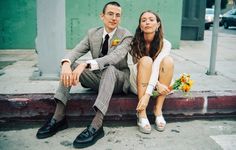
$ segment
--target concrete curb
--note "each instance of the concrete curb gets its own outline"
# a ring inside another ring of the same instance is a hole
[[[187,96],[180,92],[176,92],[173,94],[167,97],[163,107],[163,111],[164,115],[171,116],[177,116],[188,117],[209,115],[216,114],[236,114],[236,91],[221,91],[215,92],[207,91],[205,92],[190,92]],[[55,106],[52,93],[44,94],[37,93],[35,94],[0,94],[0,119],[3,120],[26,119],[33,120],[41,120],[46,118],[46,117],[54,112],[54,108]],[[137,99],[135,95],[114,95],[111,100],[109,108],[106,117],[109,120],[126,120],[135,119],[135,110],[137,103]],[[80,94],[72,94],[71,99],[68,103],[67,108],[67,113],[68,117],[76,119],[89,120],[94,116],[94,112],[92,106],[96,97],[96,94],[86,93],[82,93]],[[152,98],[149,105],[147,110],[148,114],[152,114],[152,105],[153,107],[155,102]]]

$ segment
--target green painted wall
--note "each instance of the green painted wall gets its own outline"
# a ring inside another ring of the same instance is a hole
[[[182,9],[182,0],[139,0],[137,3],[137,0],[116,0],[121,4],[122,8],[122,13],[121,26],[128,28],[133,34],[138,24],[138,18],[142,11],[147,10],[152,10],[158,12],[161,18],[164,25],[165,38],[171,41],[172,47],[177,48],[179,47],[180,37]],[[79,0],[81,1],[75,0],[66,0],[66,18],[67,48],[73,48],[86,33],[89,28],[103,25],[102,24],[99,15],[105,3],[106,3],[110,0]]]
[[[28,49],[33,48],[35,47],[36,27],[36,0],[0,0],[0,49]]]
[[[35,48],[36,28],[36,0],[0,0],[0,49],[28,49]],[[182,0],[116,0],[121,4],[123,13],[122,16],[121,26],[128,28],[133,34],[138,24],[138,18],[141,12],[145,10],[152,10],[158,12],[162,19],[164,26],[165,37],[170,40],[174,49],[179,47],[181,23],[182,9]],[[102,23],[99,17],[99,13],[101,12],[103,7],[109,0],[66,0],[66,30],[67,48],[69,49],[74,47],[82,38],[86,33],[88,29],[92,27],[101,26]]]

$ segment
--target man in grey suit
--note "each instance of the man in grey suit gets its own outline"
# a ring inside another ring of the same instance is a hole
[[[68,127],[65,117],[65,108],[69,95],[70,87],[80,82],[82,86],[91,88],[99,92],[93,107],[96,112],[96,114],[91,124],[81,133],[75,138],[73,145],[77,148],[81,148],[89,146],[95,143],[96,141],[104,136],[103,123],[103,118],[107,111],[112,94],[115,93],[127,92],[129,88],[129,70],[127,62],[127,55],[130,48],[130,44],[132,37],[128,30],[118,26],[120,22],[121,14],[121,8],[119,3],[115,2],[109,2],[104,7],[100,17],[104,24],[104,27],[101,27],[90,29],[85,37],[62,61],[62,67],[60,84],[54,96],[57,106],[53,117],[42,126],[38,131],[36,136],[40,139],[49,137],[53,135],[58,131]],[[79,64],[74,62],[89,51],[91,52],[93,59]]]

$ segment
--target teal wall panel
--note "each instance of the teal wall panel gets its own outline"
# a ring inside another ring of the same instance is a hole
[[[182,0],[138,0],[140,1],[134,0],[116,0],[122,5],[122,11],[121,26],[128,28],[133,34],[138,24],[138,18],[142,11],[147,10],[151,10],[157,12],[160,16],[162,20],[164,27],[165,38],[172,42],[172,48],[179,48],[181,24],[182,8]],[[103,25],[98,15],[102,12],[103,5],[110,0],[79,0],[81,1],[75,0],[66,0],[66,20],[67,26],[66,24],[67,36],[67,48],[73,48],[83,37],[86,33],[88,29],[94,27]]]
[[[103,6],[102,0],[102,2],[97,0],[79,0],[81,1],[75,0],[67,0],[66,3],[66,30],[67,48],[72,48],[83,38],[86,33],[88,29],[93,28],[91,27],[101,26],[102,24],[99,17],[100,10]]]
[[[0,49],[28,49],[35,48],[36,28],[36,0],[0,0]],[[182,6],[183,0],[116,0],[121,4],[122,8],[122,13],[121,26],[128,28],[133,34],[138,24],[138,18],[141,12],[145,10],[152,10],[158,12],[162,20],[164,27],[165,38],[169,40],[174,48],[179,48],[181,26]],[[103,26],[99,16],[105,3],[106,3],[110,0],[66,0],[66,38],[67,48],[70,49],[74,47],[83,37],[86,33],[88,29],[94,27],[99,26]]]
[[[181,0],[163,0],[158,4],[162,7],[159,7],[159,13],[162,17],[164,28],[165,35],[167,38],[167,39],[171,41],[173,49],[174,48],[179,48],[180,39],[181,35],[181,25],[182,13],[183,1]]]
[[[36,27],[36,0],[0,0],[0,49],[30,49],[35,47]]]

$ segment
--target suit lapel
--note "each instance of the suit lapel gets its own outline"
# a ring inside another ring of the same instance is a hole
[[[92,54],[94,58],[98,58],[101,50],[102,42],[103,28],[99,29],[96,33],[93,38],[93,43],[92,41],[93,45],[93,50]]]
[[[109,46],[108,53],[112,52],[116,47],[116,45],[112,45],[113,41],[116,39],[117,41],[117,39],[121,40],[121,36],[123,35],[121,35],[119,27],[118,27],[112,38],[109,43]]]
[[[102,40],[103,32],[104,28],[100,28],[94,35],[92,45],[93,43],[93,53],[92,51],[93,58],[98,58],[100,53],[101,53],[102,43],[103,38]],[[109,43],[108,50],[108,54],[113,51],[116,47],[117,46],[112,45],[112,42],[116,39],[117,39],[121,40],[122,36],[121,32],[120,34],[121,30],[118,28],[120,27],[118,27],[112,38]]]

